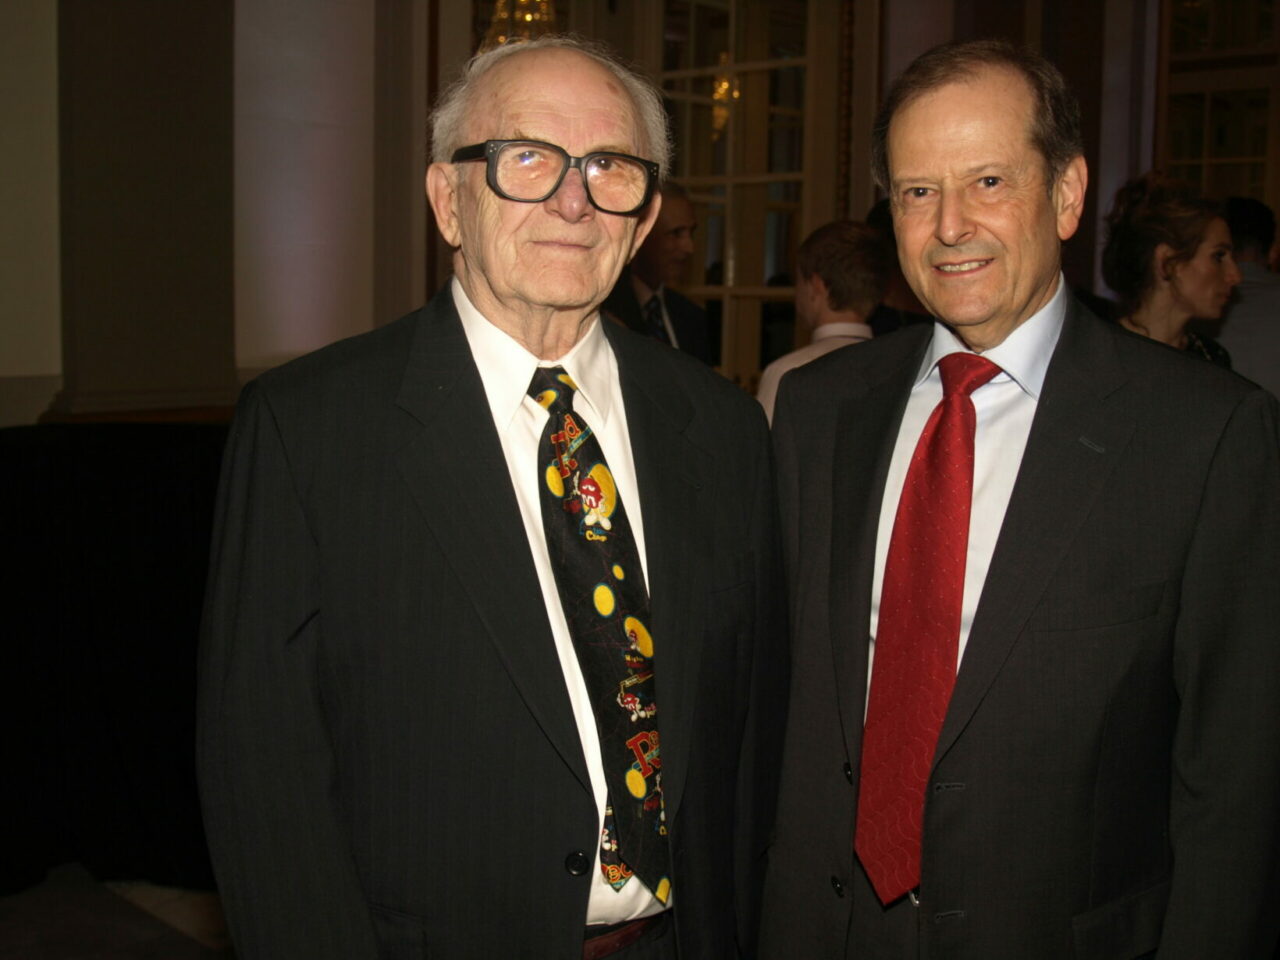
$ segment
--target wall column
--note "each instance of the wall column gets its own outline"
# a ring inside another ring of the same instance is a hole
[[[63,390],[55,398],[49,415],[56,419],[85,414],[229,405],[234,399],[231,199],[233,11],[232,0],[111,0],[59,0],[58,29]]]

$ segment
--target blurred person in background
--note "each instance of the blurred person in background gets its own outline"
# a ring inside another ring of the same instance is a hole
[[[1120,325],[1134,332],[1229,368],[1232,362],[1227,350],[1211,338],[1187,328],[1193,319],[1215,320],[1221,317],[1241,276],[1234,257],[1231,233],[1219,205],[1200,196],[1191,185],[1152,172],[1126,183],[1118,190],[1108,218],[1108,233],[1102,259],[1103,278],[1120,299]]]
[[[867,321],[876,337],[913,323],[932,323],[933,319],[928,313],[905,278],[898,257],[897,244],[889,201],[887,197],[876,202],[867,213],[866,223],[879,234],[888,259],[888,272],[882,299]]]
[[[1252,198],[1232,197],[1225,202],[1224,211],[1232,236],[1235,258],[1241,277],[1220,334],[1220,343],[1232,356],[1234,369],[1274,393],[1280,396],[1280,273],[1268,271],[1269,259],[1273,264],[1280,256],[1280,244],[1276,240],[1276,221],[1272,209]]]
[[[866,321],[882,298],[890,268],[890,257],[878,232],[866,224],[840,219],[819,227],[804,240],[798,249],[795,294],[796,317],[801,329],[811,334],[811,342],[773,361],[763,371],[756,396],[771,420],[779,381],[789,371],[838,348],[870,339],[874,333]]]
[[[673,183],[665,183],[661,190],[661,206],[654,226],[628,267],[624,269],[602,308],[607,315],[633,330],[674,346],[710,364],[715,363],[717,358],[706,313],[702,308],[669,287],[684,280],[687,266],[694,254],[694,239],[697,223],[692,204],[683,188]]]

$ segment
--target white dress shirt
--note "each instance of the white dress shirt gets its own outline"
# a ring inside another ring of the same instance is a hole
[[[646,583],[648,578],[641,508],[616,359],[597,318],[570,352],[554,362],[541,361],[478,312],[455,277],[452,286],[453,299],[482,380],[520,510],[587,765],[598,813],[592,880],[586,923],[606,925],[658,913],[674,904],[674,888],[665,908],[635,876],[617,892],[605,881],[599,865],[600,841],[607,792],[595,717],[562,606],[545,539],[540,501],[539,448],[548,413],[527,394],[536,367],[562,366],[578,387],[573,407],[592,428],[611,471],[634,535]]]
[[[873,329],[865,323],[848,321],[839,321],[819,325],[813,331],[810,343],[780,357],[768,364],[762,373],[756,396],[771,423],[779,383],[784,374],[842,346],[872,339]]]
[[[1045,307],[1017,327],[1003,342],[981,354],[1003,370],[971,394],[976,414],[973,490],[957,662],[959,669],[1005,513],[1015,483],[1049,362],[1065,321],[1067,288],[1060,274],[1057,291]],[[911,459],[928,418],[944,395],[938,362],[948,354],[971,351],[944,324],[935,322],[932,342],[922,362],[904,413],[888,472],[878,527],[870,620],[871,646],[867,671],[870,682],[885,563],[901,493]]]

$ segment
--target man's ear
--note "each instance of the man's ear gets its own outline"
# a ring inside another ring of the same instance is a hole
[[[432,163],[427,170],[425,180],[426,194],[435,217],[438,228],[442,236],[449,245],[456,248],[460,246],[460,236],[458,207],[458,175],[456,165],[448,163]]]
[[[826,307],[831,308],[831,301],[830,290],[824,279],[819,273],[815,272],[808,280],[813,286],[815,294]]]
[[[662,202],[662,194],[655,189],[654,195],[644,210],[639,216],[635,232],[633,236],[631,249],[627,258],[627,263],[632,260],[655,224]]]
[[[1058,179],[1053,190],[1053,198],[1057,220],[1057,231],[1060,240],[1065,241],[1074,235],[1082,218],[1088,179],[1087,164],[1082,156],[1076,156],[1069,162]]]

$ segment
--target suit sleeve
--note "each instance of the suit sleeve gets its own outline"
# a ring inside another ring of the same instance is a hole
[[[1173,856],[1172,884],[1158,958],[1165,960],[1271,957],[1280,925],[1280,477],[1276,399],[1257,390],[1240,403],[1222,435],[1209,472],[1185,569],[1174,651],[1174,678],[1180,702],[1174,745],[1170,829]]]
[[[755,957],[766,859],[775,815],[789,680],[785,594],[778,539],[778,511],[770,446],[762,416],[755,410],[761,454],[751,490],[749,523],[754,531],[755,591],[749,669],[739,682],[748,707],[739,758],[735,834],[737,841],[735,861],[745,866],[739,875],[745,878],[736,894],[741,956]]]
[[[263,391],[252,383],[244,390],[224,456],[202,630],[198,685],[198,774],[209,846],[236,953],[241,960],[299,957],[356,960],[378,956],[371,921],[358,882],[349,843],[335,808],[332,755],[317,686],[317,645],[323,614],[318,602],[319,557],[277,420]]]

